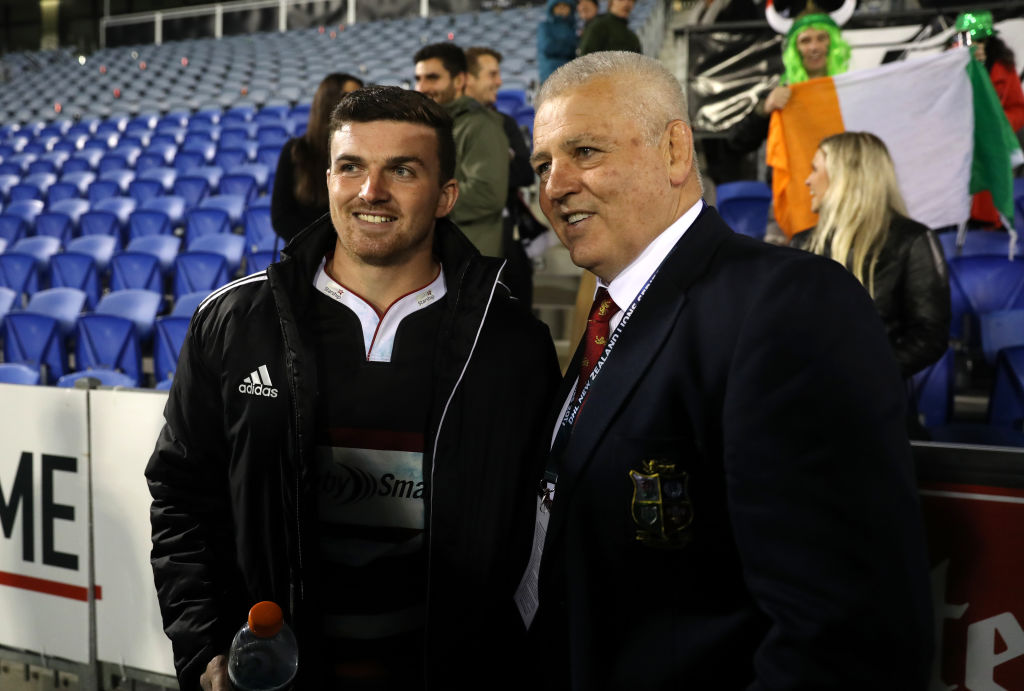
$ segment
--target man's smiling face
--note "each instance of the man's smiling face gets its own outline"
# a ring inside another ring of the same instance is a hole
[[[391,121],[349,122],[334,132],[330,146],[331,167],[327,172],[330,214],[338,237],[338,248],[356,262],[378,266],[402,265],[422,253],[431,253],[435,219],[446,215],[454,204],[457,192],[454,179],[441,184],[437,135],[428,125]]]
[[[535,119],[533,164],[540,178],[540,205],[559,238],[569,250],[574,263],[609,281],[634,260],[653,239],[673,221],[678,194],[674,193],[669,171],[667,132],[656,142],[650,142],[642,122],[620,105],[630,102],[627,87],[609,79],[597,78],[541,104]]]

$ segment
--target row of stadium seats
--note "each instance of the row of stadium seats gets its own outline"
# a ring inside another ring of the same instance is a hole
[[[0,366],[0,382],[70,386],[80,376],[94,376],[109,385],[139,386],[150,383],[143,369],[143,353],[152,354],[153,384],[158,388],[169,388],[192,313],[210,291],[204,290],[179,296],[168,314],[160,316],[162,295],[150,291],[129,289],[109,292],[91,309],[86,306],[86,293],[74,288],[51,288],[36,293],[24,308],[16,308],[17,295],[11,290],[0,286],[0,332],[4,362]]]
[[[425,44],[451,40],[462,46],[487,45],[503,53],[502,73],[508,87],[528,89],[537,82],[535,29],[546,13],[543,5],[481,11],[427,18],[416,17],[268,33],[103,49],[82,60],[66,51],[8,56],[3,59],[12,79],[0,95],[0,122],[68,120],[89,116],[105,117],[118,112],[129,114],[223,110],[238,106],[257,108],[267,105],[289,106],[311,97],[322,77],[331,72],[349,72],[370,83],[410,86],[412,77],[412,54]],[[640,34],[657,7],[655,0],[640,0],[629,19],[632,28]]]

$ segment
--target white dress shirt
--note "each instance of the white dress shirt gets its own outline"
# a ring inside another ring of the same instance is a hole
[[[658,270],[665,259],[698,216],[704,205],[703,199],[699,200],[658,236],[624,269],[608,285],[601,279],[597,278],[597,288],[604,287],[619,309],[609,322],[609,331],[614,331],[620,323],[624,313]],[[569,392],[558,417],[552,435],[552,445],[575,391],[575,385]]]

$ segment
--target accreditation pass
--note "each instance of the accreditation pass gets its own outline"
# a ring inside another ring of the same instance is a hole
[[[538,497],[535,529],[530,559],[515,594],[515,601],[525,627],[529,629],[536,614],[539,604],[539,594],[538,589],[539,571],[550,515],[550,509],[554,494],[554,483],[547,483],[546,489],[540,492]]]

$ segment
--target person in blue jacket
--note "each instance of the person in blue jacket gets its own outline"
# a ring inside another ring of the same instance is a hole
[[[547,0],[547,18],[538,25],[537,38],[539,82],[544,82],[550,74],[563,65],[576,57],[577,41],[575,12],[576,0]]]

